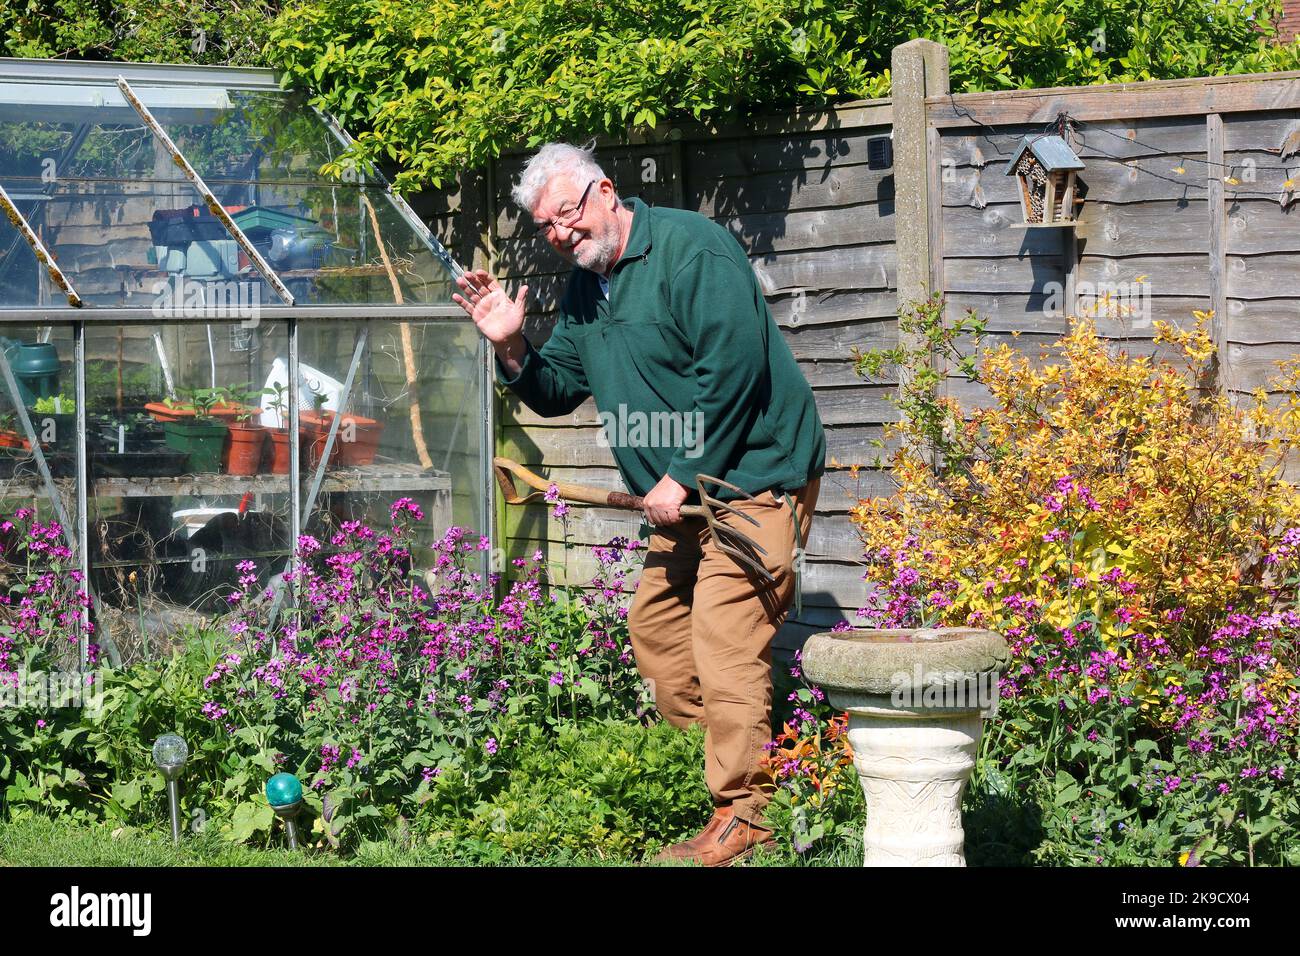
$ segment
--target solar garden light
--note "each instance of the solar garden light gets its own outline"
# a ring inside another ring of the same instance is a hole
[[[155,741],[152,750],[153,761],[166,780],[172,833],[174,845],[180,843],[180,817],[178,787],[178,778],[188,759],[188,748],[186,743],[180,736],[173,734],[164,734]]]
[[[296,818],[302,804],[303,791],[301,783],[294,775],[284,772],[273,775],[266,783],[265,790],[268,801],[275,813],[284,820],[291,849],[298,850]]]

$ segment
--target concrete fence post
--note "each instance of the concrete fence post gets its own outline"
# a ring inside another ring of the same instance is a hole
[[[914,39],[893,48],[891,57],[894,157],[896,268],[897,303],[900,313],[911,304],[928,298],[932,292],[943,292],[942,207],[943,169],[941,161],[939,131],[927,125],[926,97],[949,93],[949,53],[944,45],[924,39]],[[899,345],[912,351],[924,344],[924,336],[899,330]],[[907,366],[896,369],[900,391],[909,385],[915,370]],[[936,464],[934,448],[925,450],[932,464]]]
[[[919,38],[893,48],[891,62],[894,156],[897,270],[897,294],[900,307],[925,297],[941,288],[942,254],[941,215],[942,201],[942,169],[938,152],[938,132],[927,128],[925,97],[949,93],[949,55],[945,45]]]

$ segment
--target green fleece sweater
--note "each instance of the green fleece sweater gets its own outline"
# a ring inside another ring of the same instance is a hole
[[[797,489],[824,472],[825,436],[811,389],[772,318],[755,275],[739,243],[724,228],[696,212],[648,206],[635,197],[627,201],[634,214],[626,251],[610,273],[607,299],[595,272],[575,267],[561,301],[556,329],[539,351],[529,343],[519,375],[508,379],[498,362],[498,377],[532,410],[545,418],[568,414],[592,395],[604,428],[596,441],[609,445],[628,489],[644,496],[666,474],[693,490],[697,472],[723,478],[750,493]],[[717,497],[735,497],[724,489]]]

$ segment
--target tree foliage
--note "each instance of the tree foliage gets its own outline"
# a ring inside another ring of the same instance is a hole
[[[64,58],[149,62],[171,62],[228,65],[263,65],[268,26],[279,6],[278,0],[6,0],[0,4],[0,50],[6,56],[40,58]]]
[[[1300,65],[1300,46],[1274,43],[1278,0],[768,0],[621,0],[152,0],[10,0],[0,7],[0,41],[6,55],[276,66],[361,135],[355,160],[400,166],[399,189],[440,183],[465,166],[478,166],[507,147],[656,126],[665,120],[738,118],[745,111],[768,111],[888,95],[891,49],[919,35],[949,46],[954,92],[1099,83],[1293,69]]]
[[[462,167],[480,165],[506,147],[655,126],[664,120],[733,118],[745,110],[768,110],[888,95],[892,46],[921,35],[949,45],[954,91],[1085,84],[1288,69],[1300,64],[1300,47],[1272,43],[1274,2],[1194,0],[754,0],[688,0],[670,5],[648,0],[291,0],[271,30],[270,58],[294,82],[318,92],[320,104],[363,133],[358,143],[359,160],[400,165],[399,189],[440,182]]]

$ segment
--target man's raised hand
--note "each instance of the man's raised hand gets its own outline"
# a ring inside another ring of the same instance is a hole
[[[464,294],[452,294],[453,301],[468,314],[485,337],[496,346],[508,346],[518,341],[524,322],[528,285],[521,286],[513,300],[505,291],[497,279],[484,270],[469,270],[455,281]]]

